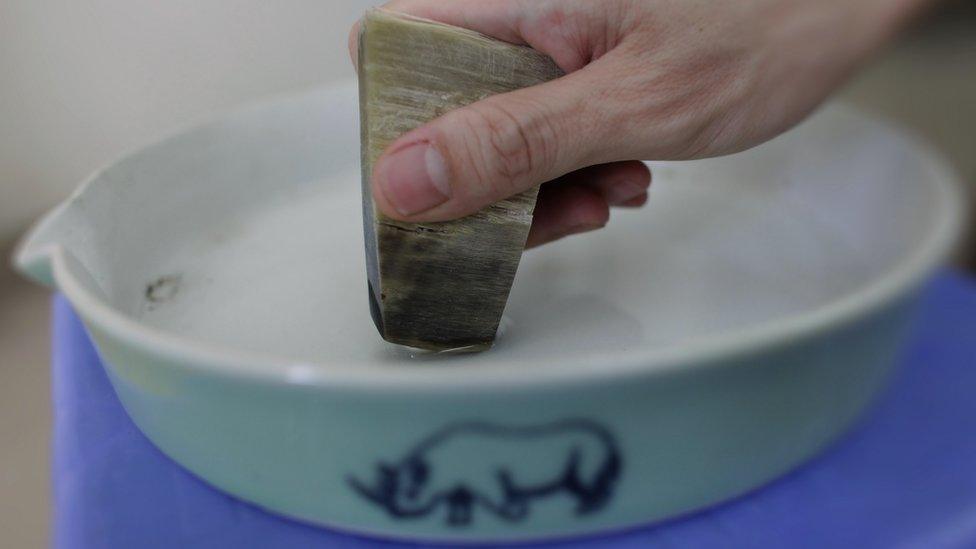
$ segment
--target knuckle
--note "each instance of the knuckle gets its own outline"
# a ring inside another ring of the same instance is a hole
[[[556,152],[556,134],[548,120],[538,108],[522,104],[514,110],[499,100],[476,105],[472,112],[474,116],[474,126],[488,176],[493,178],[496,186],[503,186],[502,191],[515,192],[534,176],[552,165]]]

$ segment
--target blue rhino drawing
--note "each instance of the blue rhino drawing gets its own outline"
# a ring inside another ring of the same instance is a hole
[[[466,526],[472,521],[474,509],[479,508],[505,520],[520,521],[528,516],[533,501],[559,494],[567,495],[575,499],[575,512],[580,515],[597,511],[609,501],[622,467],[621,458],[613,436],[606,428],[590,420],[575,419],[534,426],[508,426],[476,421],[451,424],[427,436],[396,462],[376,464],[374,482],[366,483],[350,475],[347,479],[351,487],[360,495],[398,519],[425,517],[445,508],[447,525]]]

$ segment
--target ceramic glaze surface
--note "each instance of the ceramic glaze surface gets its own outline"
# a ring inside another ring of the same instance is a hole
[[[654,165],[655,181],[648,207],[639,211],[616,210],[608,229],[527,252],[506,312],[506,331],[492,352],[451,359],[481,368],[534,358],[544,367],[557,367],[566,357],[611,360],[632,350],[685,345],[701,338],[720,336],[816,309],[857,291],[908,257],[936,216],[932,193],[917,181],[931,176],[898,138],[844,110],[830,110],[787,137],[759,149],[725,159]],[[114,254],[106,261],[77,254],[113,307],[151,327],[215,345],[335,368],[410,368],[409,354],[380,340],[372,327],[366,307],[360,213],[357,207],[357,156],[349,154],[356,131],[352,89],[333,96],[313,95],[286,110],[316,113],[233,141],[214,142],[205,133],[139,157],[109,171],[105,192],[116,194],[111,208],[91,229]],[[283,152],[292,134],[301,135],[306,150]],[[133,228],[113,235],[115,224]]]
[[[605,358],[638,347],[686,344],[690,340],[735,330],[818,307],[858,289],[908,255],[911,240],[897,237],[916,216],[906,204],[925,199],[917,186],[905,192],[919,195],[906,202],[905,211],[869,211],[878,199],[847,178],[843,184],[823,184],[823,174],[812,168],[805,174],[780,173],[774,177],[737,173],[717,162],[710,166],[657,165],[653,200],[646,211],[620,211],[606,230],[526,253],[506,314],[506,331],[490,353],[451,358],[454,361],[483,367],[527,358],[544,359],[544,367],[557,367],[561,356]],[[140,305],[132,313],[143,322],[167,331],[232,347],[339,367],[417,367],[403,358],[409,354],[380,340],[373,329],[362,291],[364,269],[361,238],[354,233],[358,222],[356,174],[350,170],[312,181],[283,181],[242,200],[253,200],[264,206],[257,211],[245,201],[240,210],[226,217],[208,221],[198,237],[159,251],[144,281],[178,279],[178,288],[164,300],[128,298]],[[878,179],[905,167],[896,161],[879,168]],[[842,208],[828,203],[843,197]]]
[[[743,493],[795,467],[844,432],[882,386],[912,315],[917,287],[945,256],[959,227],[960,213],[951,174],[939,159],[900,132],[841,107],[828,107],[796,130],[755,150],[718,160],[653,164],[655,179],[648,208],[615,212],[607,229],[527,252],[519,270],[496,346],[489,352],[464,356],[419,354],[382,342],[369,318],[360,218],[355,87],[349,84],[260,104],[135,153],[100,172],[28,234],[15,258],[22,272],[64,291],[93,336],[114,387],[135,423],[168,455],[217,487],[283,514],[348,530],[389,537],[454,541],[534,540],[617,529],[666,518]]]

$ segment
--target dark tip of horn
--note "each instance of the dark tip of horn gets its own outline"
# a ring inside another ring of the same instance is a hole
[[[382,311],[375,291],[370,281],[368,281],[368,286],[369,302],[370,312],[375,325],[381,335],[385,335],[384,322],[383,323]]]

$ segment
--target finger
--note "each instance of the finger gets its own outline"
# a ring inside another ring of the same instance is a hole
[[[580,184],[589,185],[601,193],[610,206],[625,206],[631,200],[646,194],[652,179],[651,173],[647,165],[640,161],[622,161],[593,166],[581,169],[566,175],[558,180],[545,185],[560,184]]]
[[[533,247],[568,235],[595,229],[605,223],[604,206],[595,201],[593,191],[601,195],[605,205],[623,207],[638,207],[647,202],[647,190],[651,181],[651,174],[645,163],[638,161],[623,161],[587,167],[566,175],[541,187],[527,247]]]
[[[616,205],[618,207],[633,208],[637,208],[641,207],[645,205],[649,198],[648,193],[645,193],[626,201]]]
[[[574,234],[591,231],[605,226],[609,219],[609,207],[599,192],[592,188],[584,185],[571,184],[567,185],[544,185],[541,189],[525,248],[530,248]]]
[[[387,3],[383,8],[470,29],[510,43],[527,45],[548,55],[567,73],[580,69],[595,56],[583,46],[592,31],[603,33],[612,32],[613,36],[605,36],[607,47],[619,40],[613,24],[607,21],[611,16],[610,12],[601,10],[602,18],[593,17],[593,7],[585,3],[570,3],[548,0],[454,0],[447,2],[443,0],[394,0]]]
[[[357,20],[351,28],[347,40],[348,52],[354,68],[358,69],[358,51],[359,35],[361,27],[361,23]]]
[[[582,15],[582,10],[567,9],[565,5],[546,1],[525,2],[517,0],[455,0],[447,3],[442,0],[394,0],[383,5],[384,9],[469,29],[510,43],[529,46],[548,55],[567,73],[580,69],[595,56],[582,50],[570,37],[586,34],[578,31],[579,26],[594,18]],[[358,39],[360,24],[357,20],[351,29],[348,38],[349,55],[355,67],[358,62]]]
[[[443,221],[468,215],[496,202],[585,166],[617,160],[615,155],[628,154],[627,149],[609,146],[615,139],[611,125],[596,123],[604,117],[602,109],[612,107],[597,99],[606,91],[608,76],[599,61],[579,71],[540,85],[490,97],[446,114],[435,120],[398,138],[378,160],[373,173],[373,197],[378,207],[388,216],[407,221]]]

